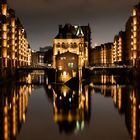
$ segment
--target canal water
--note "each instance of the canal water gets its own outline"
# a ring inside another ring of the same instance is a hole
[[[15,140],[13,139],[21,140],[72,140],[88,140],[92,139],[97,140],[140,140],[140,96],[140,92],[139,88],[128,84],[123,83],[119,84],[118,78],[113,75],[103,75],[95,76],[91,77],[90,82],[86,82],[80,81],[74,86],[70,86],[57,84],[49,84],[47,77],[42,73],[34,72],[27,75],[17,81],[9,83],[5,85],[1,85],[0,90],[0,140]]]

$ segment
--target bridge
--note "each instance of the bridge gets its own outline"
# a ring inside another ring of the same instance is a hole
[[[92,71],[96,70],[94,71],[99,70],[112,70],[110,69],[115,70],[128,69],[132,69],[133,67],[132,66],[118,65],[108,65],[110,66],[103,65],[100,65],[96,66],[92,66],[86,67],[84,68],[91,70]],[[21,70],[25,71],[28,70],[26,71],[31,70],[31,71],[34,70],[44,70],[53,69],[53,67],[51,66],[49,66],[42,64],[43,65],[39,64],[33,64],[35,65],[25,66],[17,68],[17,70]]]
[[[125,70],[125,69],[129,70],[133,68],[132,66],[121,66],[117,65],[119,66],[98,66],[86,67],[86,69],[89,69],[91,71],[97,71],[100,70],[98,71],[103,70]],[[17,68],[17,71],[26,71],[41,70],[50,70],[54,68],[52,66],[40,65],[32,65],[30,66],[26,66]]]
[[[52,67],[51,66],[43,65],[31,65],[29,66],[25,66],[17,68],[18,71],[27,71],[40,70],[45,70],[52,69]]]
[[[134,67],[130,66],[125,66],[116,65],[112,66],[97,66],[87,67],[88,69],[92,71],[97,70],[115,70],[128,69],[132,69]]]

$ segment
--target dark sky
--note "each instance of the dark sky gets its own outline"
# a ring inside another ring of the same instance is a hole
[[[58,31],[58,25],[61,24],[70,23],[78,25],[86,25],[89,23],[91,28],[92,34],[92,45],[94,46],[95,43],[99,44],[104,43],[111,41],[112,43],[114,35],[120,31],[120,30],[124,30],[126,21],[130,15],[130,13],[132,6],[136,4],[138,0],[8,0],[9,6],[14,9],[15,9],[16,13],[21,20],[22,23],[27,32],[28,38],[30,44],[32,49],[38,50],[40,48],[38,47],[43,47],[47,45],[52,45],[53,39],[57,33]]]

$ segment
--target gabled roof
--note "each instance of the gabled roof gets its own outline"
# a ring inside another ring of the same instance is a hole
[[[83,37],[84,35],[84,34],[81,27],[79,26],[78,25],[76,36]]]
[[[70,24],[65,24],[64,27],[61,25],[59,25],[59,32],[55,38],[55,39],[64,38],[62,39],[75,38],[80,38],[85,36],[86,32],[89,32],[85,30],[89,28],[88,27],[88,26],[74,26]],[[83,27],[87,27],[88,28],[85,28]]]

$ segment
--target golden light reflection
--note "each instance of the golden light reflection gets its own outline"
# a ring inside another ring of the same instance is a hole
[[[15,139],[20,128],[22,123],[25,122],[26,118],[26,112],[28,104],[29,88],[28,86],[17,86],[19,87],[14,86],[10,86],[10,90],[6,88],[8,87],[3,86],[5,87],[1,87],[1,91],[7,92],[9,94],[3,94],[3,92],[1,93],[2,95],[3,105],[2,109],[3,111],[2,118],[4,118],[0,121],[3,121],[3,126],[1,126],[3,136],[1,136],[3,140],[6,140]]]
[[[117,91],[116,86],[113,91],[113,99],[115,105],[117,102]]]
[[[75,122],[75,126],[74,131],[76,132],[83,129],[85,124],[86,114],[86,113],[88,114],[90,108],[89,105],[89,94],[88,90],[89,88],[88,86],[84,86],[82,90],[74,91],[70,90],[72,89],[67,88],[64,86],[63,85],[60,89],[61,93],[63,93],[63,95],[59,93],[58,88],[54,89],[53,90],[53,115],[55,123],[61,123],[66,122],[71,123]],[[82,87],[82,86],[83,85],[79,86]],[[63,105],[64,104],[66,105]]]
[[[12,114],[13,118],[13,130],[12,128],[13,132],[13,136],[15,137],[17,132],[17,119],[16,114],[17,116],[16,107],[17,109],[16,100],[16,94],[14,90],[13,100],[12,98],[12,103],[13,113],[12,111],[13,115]]]
[[[93,82],[92,87],[94,91],[94,93],[101,93],[101,95],[103,95],[107,97],[112,97],[115,107],[120,115],[120,116],[124,115],[123,116],[125,123],[126,126],[131,137],[131,140],[135,140],[139,139],[139,133],[140,125],[139,121],[140,109],[140,100],[139,87],[130,85],[119,85],[121,84],[105,85],[105,86],[101,84],[103,82],[103,78],[101,78],[101,74],[99,77],[94,77],[94,78]],[[101,79],[96,83],[98,83],[96,86],[95,79]],[[109,94],[108,95],[104,94],[105,92]],[[100,86],[99,84],[100,82]]]
[[[4,115],[3,113],[4,119],[4,140],[8,140],[9,139],[8,134],[9,133],[8,130],[8,99],[7,96],[5,100],[4,111]]]
[[[28,74],[27,81],[28,84],[31,84],[32,83],[32,79],[31,74]]]
[[[132,138],[135,139],[136,137],[136,131],[137,133],[136,128],[137,124],[136,123],[136,118],[137,120],[136,115],[136,105],[137,103],[135,95],[135,91],[133,89],[133,93],[132,104]]]
[[[65,84],[63,87],[62,85],[61,92],[61,94],[62,92],[65,98],[69,92],[70,88],[68,88]]]
[[[118,90],[118,109],[120,110],[122,106],[122,94],[121,87],[119,87]]]
[[[71,79],[71,78],[70,74],[65,71],[63,71],[59,77],[59,81],[64,82],[65,82]]]

